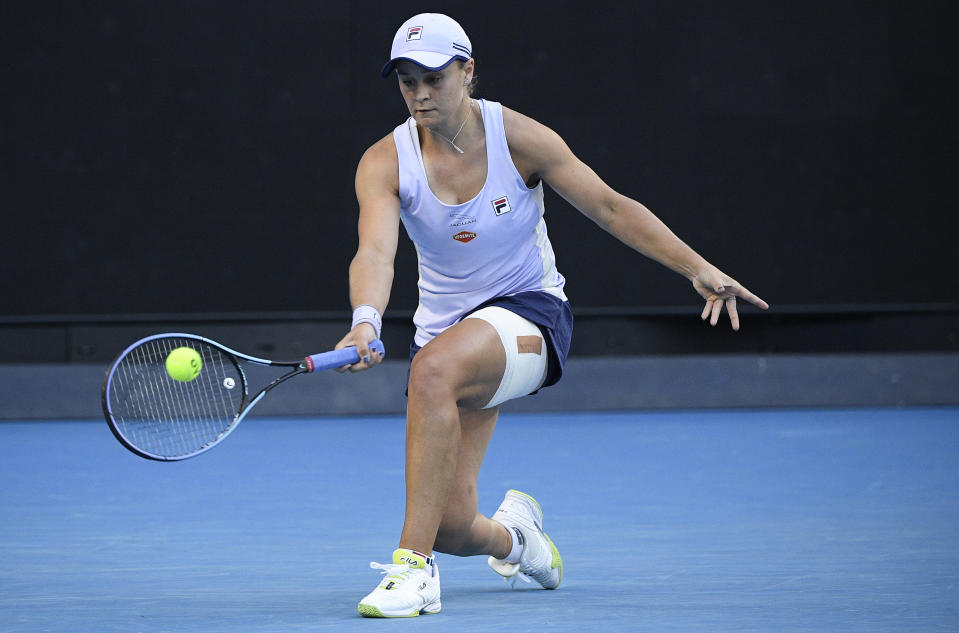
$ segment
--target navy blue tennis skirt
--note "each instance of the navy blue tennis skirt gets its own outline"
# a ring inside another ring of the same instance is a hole
[[[547,343],[548,359],[547,375],[543,387],[547,387],[557,383],[561,379],[570,347],[574,320],[569,302],[541,291],[529,291],[503,297],[496,297],[476,307],[464,314],[463,318],[483,308],[493,306],[504,308],[527,319],[537,325],[542,332]],[[410,347],[410,362],[421,347],[413,342]]]

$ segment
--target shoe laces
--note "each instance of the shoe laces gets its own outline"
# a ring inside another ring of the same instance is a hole
[[[511,577],[503,577],[504,583],[508,583],[510,587],[515,589],[517,580],[521,580],[522,582],[527,584],[531,584],[531,579],[524,573],[519,571]]]
[[[503,581],[510,584],[514,589],[517,579],[527,584],[531,583],[529,576],[521,571],[522,568],[520,563],[513,564],[505,563],[505,561],[493,559],[489,564],[495,571],[503,576]],[[515,568],[514,572],[509,568]]]
[[[408,564],[395,564],[391,563],[387,564],[382,564],[375,562],[370,562],[370,568],[381,570],[382,574],[390,578],[394,578],[398,580],[405,580],[409,575],[412,570]]]

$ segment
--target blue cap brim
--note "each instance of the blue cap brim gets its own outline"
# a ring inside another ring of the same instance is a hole
[[[445,68],[455,60],[468,61],[469,58],[461,56],[454,56],[444,63],[438,66],[431,66],[424,63],[420,60],[406,56],[402,56],[391,60],[382,68],[381,73],[382,78],[388,77],[394,69],[397,62],[404,60],[410,61],[430,71],[438,71]]]

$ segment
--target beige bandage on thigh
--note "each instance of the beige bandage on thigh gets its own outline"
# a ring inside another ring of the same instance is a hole
[[[490,402],[482,408],[491,408],[509,400],[527,395],[539,388],[545,380],[547,368],[547,358],[546,342],[540,329],[529,320],[506,309],[494,306],[490,306],[477,311],[466,317],[484,320],[493,326],[498,333],[506,353],[506,365],[503,378],[496,392]]]

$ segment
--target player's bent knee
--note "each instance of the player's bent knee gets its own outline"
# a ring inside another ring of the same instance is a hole
[[[441,523],[438,529],[433,549],[439,552],[452,555],[467,555],[464,548],[470,538],[470,531],[472,524],[472,519],[467,521],[459,520],[451,521],[445,518]]]
[[[427,350],[428,346],[414,356],[410,369],[409,390],[410,395],[427,396],[448,391],[451,387],[449,379],[449,367],[444,362],[440,354],[435,354]]]
[[[469,555],[474,549],[468,546],[473,538],[473,530],[477,515],[477,502],[474,485],[470,484],[455,485],[450,493],[448,502],[439,526],[434,544],[434,549],[443,553],[462,556]]]
[[[498,389],[491,399],[483,408],[491,408],[510,400],[527,395],[541,387],[546,377],[548,358],[545,341],[540,328],[527,319],[506,309],[495,306],[490,306],[477,311],[465,317],[484,320],[495,328],[506,353],[506,365],[503,377]]]
[[[460,555],[461,550],[466,541],[466,537],[462,534],[456,532],[443,530],[441,525],[441,529],[438,532],[432,549],[436,552],[452,555]]]
[[[433,547],[434,551],[450,555],[464,557],[474,556],[487,550],[488,544],[488,538],[477,539],[477,535],[472,532],[472,521],[470,524],[451,526],[440,525]]]

